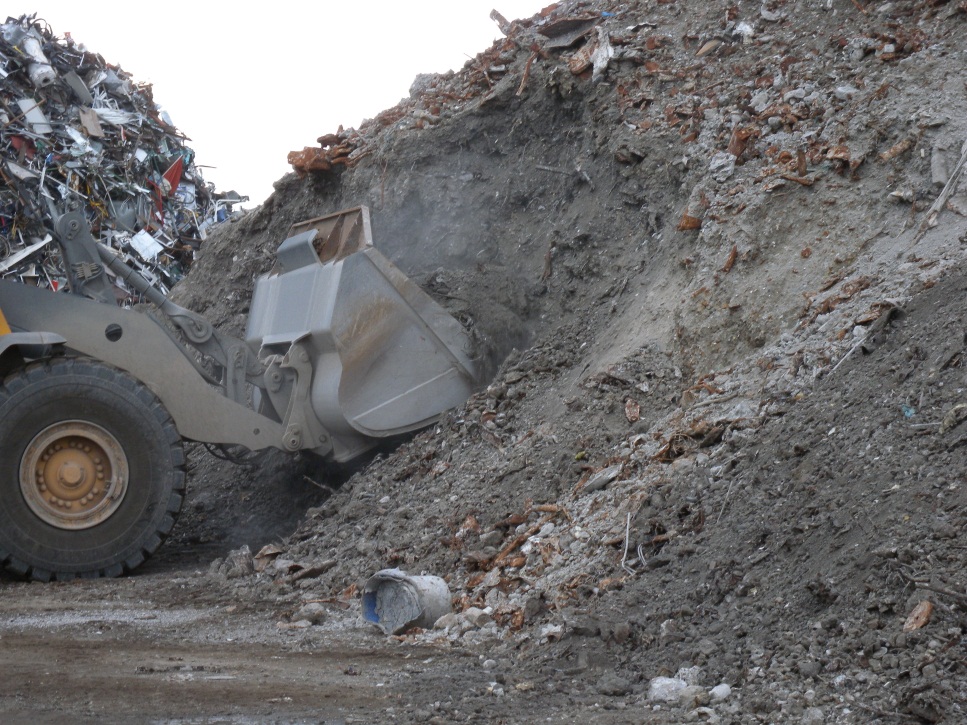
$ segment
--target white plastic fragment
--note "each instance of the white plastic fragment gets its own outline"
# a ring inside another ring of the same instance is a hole
[[[592,55],[591,59],[593,67],[592,76],[592,83],[596,83],[601,80],[606,70],[611,59],[615,53],[614,49],[611,45],[609,36],[607,30],[602,27],[597,27],[598,43]]]
[[[736,27],[734,33],[741,38],[743,44],[750,43],[754,36],[754,28],[748,22],[740,22]]]

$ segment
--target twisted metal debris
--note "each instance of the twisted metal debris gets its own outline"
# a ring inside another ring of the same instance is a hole
[[[205,181],[195,164],[195,152],[184,144],[189,140],[154,101],[151,84],[137,82],[131,75],[66,35],[57,39],[46,22],[31,14],[8,19],[0,28],[0,178],[0,275],[59,290],[67,284],[58,249],[49,233],[53,219],[70,209],[83,209],[95,236],[165,291],[181,278],[211,226],[232,216],[234,205],[248,200],[233,191],[221,194]],[[115,278],[121,301],[136,301],[137,293]]]

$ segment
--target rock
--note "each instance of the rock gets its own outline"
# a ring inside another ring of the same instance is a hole
[[[603,489],[618,477],[624,464],[615,464],[595,473],[586,483],[582,489],[582,493],[591,493]]]
[[[667,619],[660,624],[659,633],[660,641],[664,644],[683,639],[682,635],[679,633],[677,623],[672,619]]]
[[[626,622],[621,622],[617,623],[602,624],[600,628],[600,638],[606,642],[613,642],[618,644],[622,644],[630,638],[632,632],[630,623]]]
[[[291,621],[291,623],[279,623],[279,629],[296,630],[307,629],[311,627],[312,623],[308,620],[305,619]]]
[[[573,635],[579,637],[596,637],[600,635],[602,631],[601,627],[596,620],[589,618],[583,618],[567,623]]]
[[[859,92],[858,89],[850,85],[845,85],[839,86],[834,90],[834,96],[837,100],[846,101],[850,100]]]
[[[213,574],[224,576],[229,579],[241,578],[255,574],[255,566],[250,548],[246,545],[235,551],[230,552],[224,561],[214,561],[209,571]]]
[[[946,185],[950,177],[944,150],[938,146],[934,146],[931,153],[931,181],[934,186],[943,188]]]
[[[710,698],[708,693],[703,687],[696,685],[689,685],[678,692],[678,703],[683,707],[689,710],[709,704]]]
[[[750,101],[750,104],[757,114],[765,110],[771,102],[771,94],[766,89],[753,95]]]
[[[810,678],[818,676],[821,670],[821,663],[811,659],[798,662],[798,670],[803,677],[808,677]]]
[[[700,653],[706,657],[710,657],[718,651],[718,646],[713,639],[703,638],[697,644],[697,648]]]
[[[654,702],[678,703],[680,694],[688,685],[685,681],[677,678],[660,677],[656,677],[649,682],[648,700]]]
[[[487,659],[482,662],[482,669],[489,671],[495,669],[497,665],[496,661],[492,659]]]
[[[328,614],[322,604],[312,602],[305,605],[298,610],[293,616],[293,621],[307,621],[314,626],[322,623],[327,619]]]
[[[696,722],[705,723],[709,725],[716,725],[721,722],[721,717],[712,709],[708,707],[698,707],[688,713],[685,718],[687,722]]]
[[[475,607],[470,607],[463,612],[463,617],[470,623],[476,627],[480,628],[488,624],[493,621],[490,613],[485,610]]]
[[[697,666],[686,667],[682,666],[676,673],[675,677],[683,681],[688,685],[699,685],[703,677],[703,672],[701,668]]]
[[[299,567],[295,561],[291,559],[279,557],[274,560],[271,567],[273,571],[285,574],[290,574]]]
[[[821,708],[815,707],[809,707],[804,712],[801,721],[802,725],[824,725],[825,721],[825,717]]]
[[[458,614],[452,612],[444,615],[437,619],[433,626],[434,629],[449,629],[457,627],[463,621]]]
[[[731,697],[732,689],[728,684],[723,683],[714,687],[709,691],[710,701],[713,703],[723,702]]]
[[[495,547],[503,541],[504,534],[498,530],[493,530],[482,534],[479,538],[479,542],[482,547]]]
[[[540,594],[539,594],[528,597],[525,601],[522,609],[524,613],[525,621],[529,621],[540,615],[545,609],[544,602]]]
[[[716,181],[720,183],[726,182],[730,176],[734,173],[736,158],[733,154],[726,152],[717,152],[712,158],[709,164],[709,172]]]
[[[603,676],[597,685],[597,691],[604,695],[617,697],[627,695],[632,692],[632,684],[627,680],[613,673],[608,673]]]
[[[558,641],[563,637],[564,629],[561,625],[547,624],[540,629],[540,638],[549,642],[554,642]]]

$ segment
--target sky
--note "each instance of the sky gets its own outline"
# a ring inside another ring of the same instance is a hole
[[[37,0],[9,16],[36,13],[59,38],[69,32],[74,39],[132,75],[136,81],[152,83],[154,99],[188,138],[204,177],[220,191],[235,190],[250,197],[249,209],[261,203],[272,191],[272,184],[291,170],[286,161],[288,152],[316,145],[318,136],[361,124],[406,97],[416,74],[457,70],[502,35],[489,13],[495,8],[508,20],[533,16],[552,0],[378,0],[253,3],[260,12],[247,11],[242,3],[171,0],[159,4],[106,1],[94,4],[68,0]]]

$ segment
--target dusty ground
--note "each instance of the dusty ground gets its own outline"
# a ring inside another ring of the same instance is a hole
[[[315,640],[298,631],[279,630],[272,616],[281,618],[284,605],[247,598],[237,599],[212,590],[208,577],[181,560],[176,549],[159,563],[122,582],[86,582],[42,587],[4,582],[0,661],[4,675],[0,689],[0,717],[4,722],[221,723],[342,723],[387,721],[390,710],[415,701],[408,689],[418,680],[417,692],[428,694],[438,687],[441,673],[466,670],[466,657],[441,655],[435,648],[385,643],[366,629],[345,628],[338,636]]]
[[[321,723],[330,724],[401,722],[572,722],[575,704],[590,710],[592,723],[641,722],[610,706],[605,711],[597,696],[563,698],[572,676],[566,669],[542,678],[547,690],[522,689],[519,696],[495,704],[494,689],[515,690],[505,666],[491,666],[476,652],[442,643],[422,644],[406,637],[388,638],[358,619],[358,612],[333,605],[324,620],[307,630],[290,623],[298,598],[213,584],[204,554],[174,546],[125,580],[60,583],[42,585],[3,580],[0,633],[0,720],[6,723]]]
[[[623,3],[561,3],[546,19],[522,25],[453,76],[422,78],[402,105],[340,137],[354,164],[340,173],[285,177],[268,203],[212,240],[177,297],[228,330],[242,332],[253,277],[266,270],[290,223],[357,204],[371,206],[376,244],[466,322],[502,364],[489,386],[436,426],[345,471],[274,455],[240,469],[193,454],[192,491],[174,538],[142,574],[120,581],[53,585],[3,584],[5,616],[3,656],[36,663],[42,645],[63,659],[79,643],[110,641],[132,688],[172,694],[158,720],[484,722],[957,723],[967,718],[967,585],[963,544],[966,314],[967,194],[953,179],[967,134],[967,11],[957,2]],[[390,639],[358,624],[358,586],[387,565],[447,576],[458,616],[446,627]],[[567,18],[599,23],[573,47],[534,51],[534,29]],[[98,703],[129,702],[106,679],[95,702],[69,687],[50,713],[89,717]],[[48,702],[39,665],[26,683],[2,686],[11,713]],[[664,702],[653,690],[659,676],[695,687]],[[277,545],[276,561],[255,574],[250,554],[269,542]],[[238,679],[185,678],[166,658]],[[326,620],[308,627],[296,611],[323,602]],[[599,70],[580,68],[580,52],[598,47]],[[97,618],[124,621],[96,635]],[[305,679],[307,660],[320,664],[316,680]],[[50,620],[17,617],[46,609]],[[187,681],[199,700],[179,695]]]

